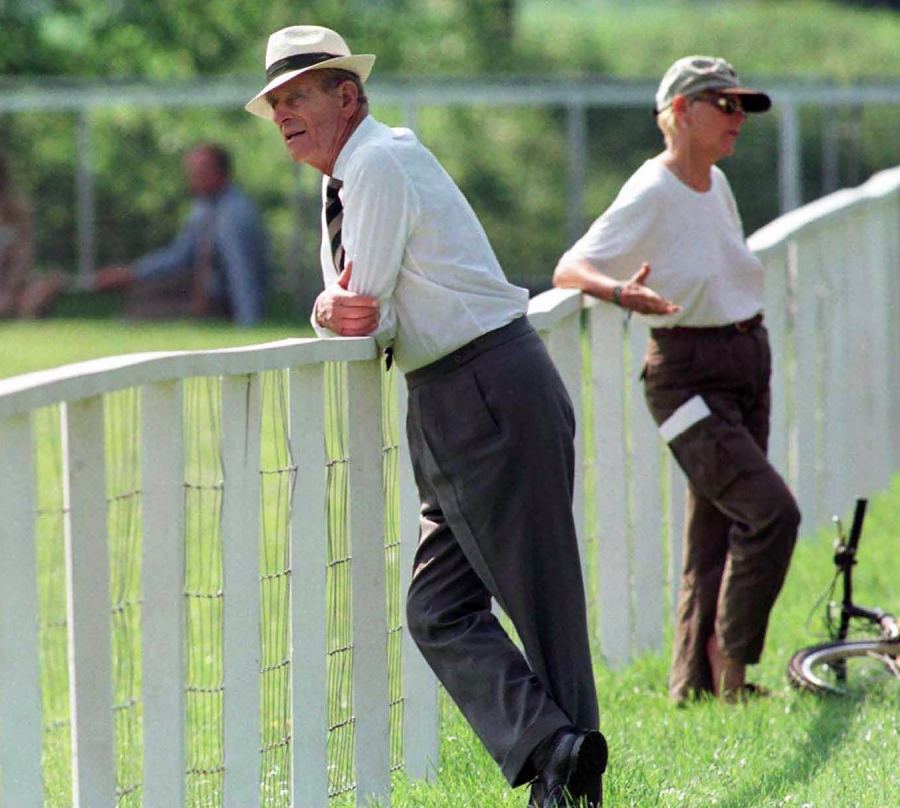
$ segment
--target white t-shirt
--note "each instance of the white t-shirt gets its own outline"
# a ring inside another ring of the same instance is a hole
[[[701,193],[686,185],[665,167],[659,156],[646,162],[627,180],[614,202],[563,257],[585,260],[599,271],[618,280],[628,280],[646,261],[652,269],[646,283],[659,294],[682,307],[681,312],[671,315],[637,315],[653,327],[682,326],[719,326],[748,319],[763,310],[763,266],[747,247],[736,203],[724,173],[713,165],[711,189]]]
[[[353,263],[349,290],[379,298],[381,319],[373,335],[382,347],[392,344],[397,365],[406,373],[435,361],[481,335],[505,325],[527,312],[528,291],[507,281],[483,229],[464,196],[434,156],[417,139],[409,129],[389,128],[370,116],[364,119],[342,148],[332,174],[344,182],[340,194],[343,204],[342,242],[347,261]],[[325,219],[322,215],[321,264],[326,285],[337,280]],[[316,323],[313,315],[313,325],[320,336],[331,334]],[[323,199],[328,179],[323,177]]]

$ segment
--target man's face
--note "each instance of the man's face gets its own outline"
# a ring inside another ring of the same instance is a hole
[[[291,157],[295,162],[308,164],[327,174],[330,169],[339,149],[342,134],[345,130],[347,118],[346,107],[339,87],[329,90],[322,90],[319,78],[312,73],[305,73],[276,88],[267,95],[267,99],[272,107],[274,120],[280,131]]]
[[[220,191],[225,182],[225,177],[214,155],[207,151],[201,149],[187,153],[184,159],[184,175],[189,194],[193,197],[203,198],[213,196]]]

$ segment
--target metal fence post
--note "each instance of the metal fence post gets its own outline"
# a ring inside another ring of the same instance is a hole
[[[92,131],[90,117],[90,107],[85,106],[78,113],[76,154],[76,193],[78,257],[78,287],[87,289],[96,264],[95,234],[96,230],[94,180],[92,168]]]
[[[587,155],[587,119],[585,106],[580,103],[570,103],[566,109],[568,168],[566,198],[566,231],[568,235],[567,243],[572,244],[582,235],[584,228],[584,195],[586,179]]]
[[[778,119],[779,135],[778,170],[780,214],[783,214],[800,206],[802,195],[800,124],[797,107],[793,100],[789,98],[779,102],[780,115]]]

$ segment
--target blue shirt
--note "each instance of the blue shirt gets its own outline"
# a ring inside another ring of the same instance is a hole
[[[268,238],[259,213],[249,198],[233,184],[229,184],[217,197],[198,199],[193,202],[186,223],[169,244],[136,260],[133,265],[138,280],[158,279],[190,271],[195,267],[206,240],[212,238],[212,274],[211,287],[205,291],[215,303],[226,304],[235,323],[246,326],[256,323],[263,317],[268,280]]]

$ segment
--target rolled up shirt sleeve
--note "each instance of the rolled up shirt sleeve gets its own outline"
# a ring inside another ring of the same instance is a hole
[[[420,201],[402,166],[392,154],[372,145],[345,180],[343,240],[347,262],[353,262],[349,287],[351,291],[377,298],[379,302],[379,323],[373,335],[382,347],[390,345],[396,333],[396,315],[393,299],[407,243],[421,209]]]

